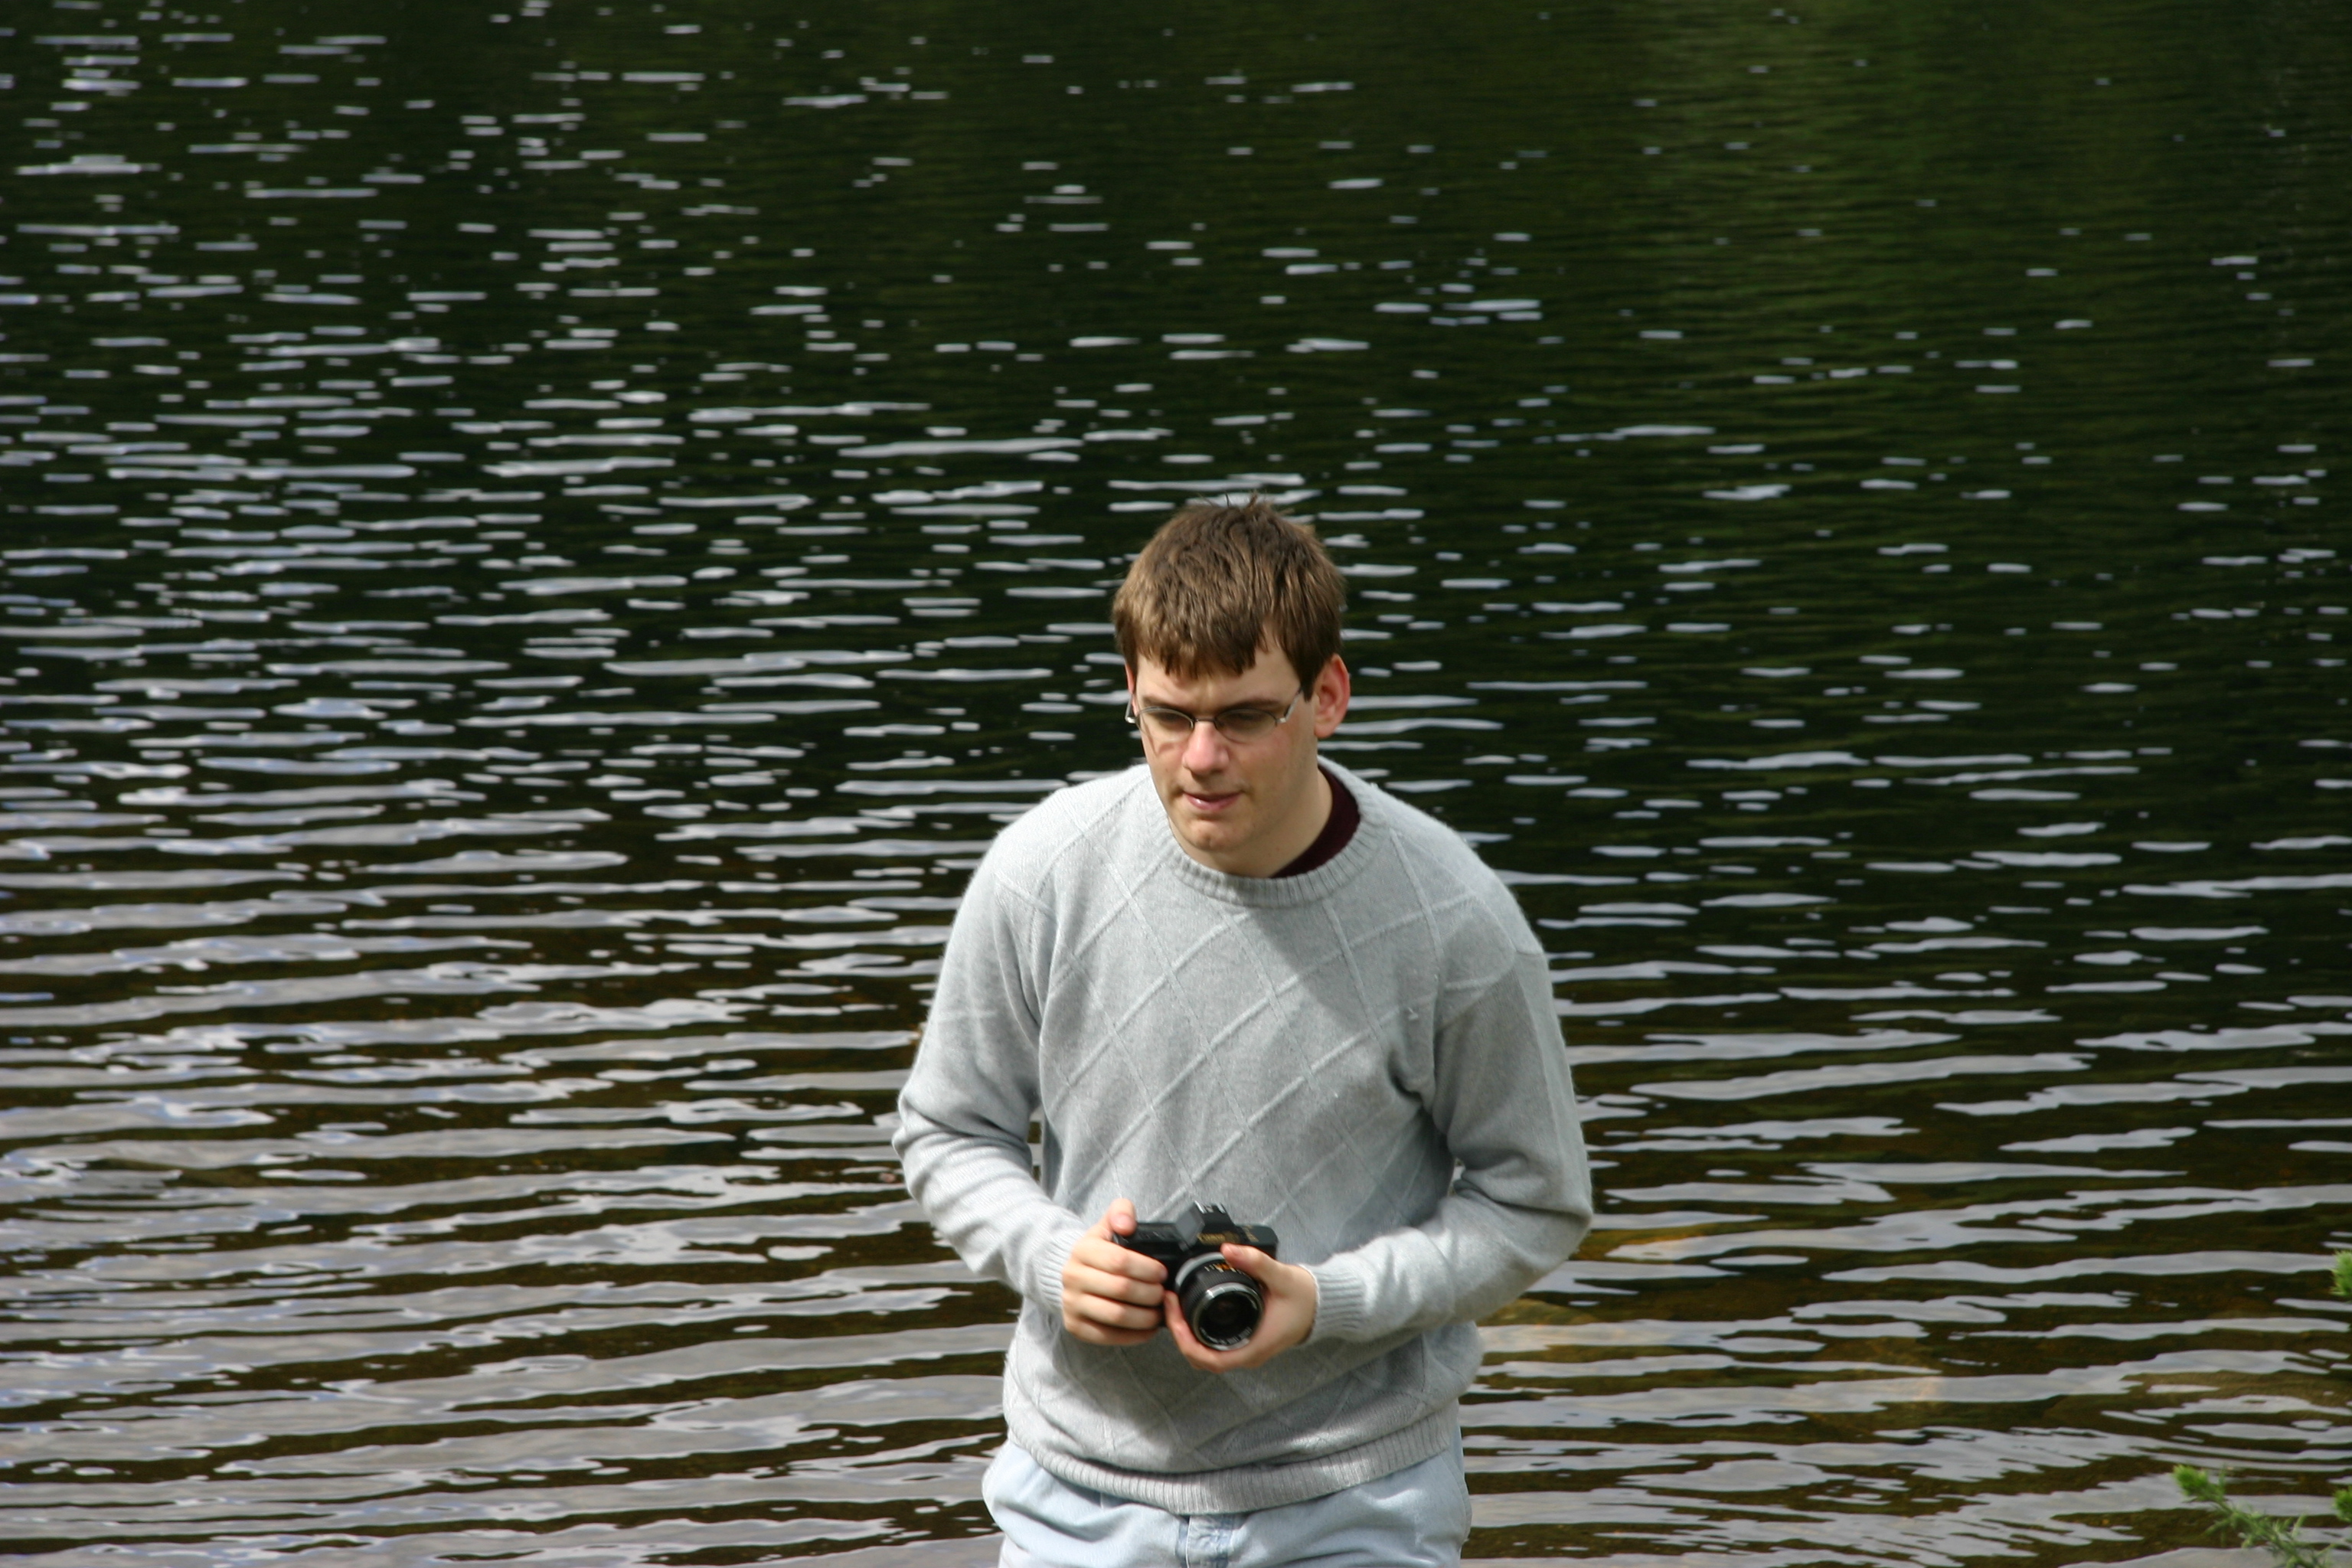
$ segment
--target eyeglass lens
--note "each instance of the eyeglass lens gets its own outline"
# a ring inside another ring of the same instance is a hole
[[[1297,703],[1296,696],[1279,713],[1257,707],[1244,706],[1225,710],[1205,718],[1223,738],[1232,742],[1245,742],[1263,737],[1289,717]],[[1136,710],[1160,737],[1170,740],[1188,737],[1202,718],[1177,709],[1149,704]]]
[[[1228,710],[1209,717],[1209,721],[1226,740],[1251,741],[1273,729],[1277,716],[1260,709]],[[1159,733],[1171,739],[1186,735],[1201,721],[1193,715],[1175,709],[1148,708],[1141,710]]]

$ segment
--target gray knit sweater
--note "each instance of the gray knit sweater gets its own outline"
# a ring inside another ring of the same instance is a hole
[[[1508,891],[1453,830],[1336,767],[1363,812],[1355,837],[1328,864],[1291,879],[1233,878],[1192,861],[1177,844],[1144,768],[1057,792],[1005,830],[977,869],[956,920],[895,1139],[909,1187],[939,1233],[971,1268],[1025,1298],[1005,1373],[1010,1436],[1061,1479],[1179,1512],[1248,1511],[1317,1497],[1419,1462],[1446,1448],[1481,1353],[1472,1319],[1504,1304],[1573,1251],[1591,1218],[1590,1175],[1543,952]],[[1277,1230],[1282,1258],[1311,1268],[1320,1294],[1311,1338],[1261,1367],[1220,1376],[1191,1369],[1164,1331],[1135,1348],[1094,1347],[1067,1334],[1060,1321],[1060,1272],[1076,1240],[1119,1196],[1153,1220],[1209,1202]],[[1042,1179],[1032,1163],[1031,1121],[1042,1123]]]

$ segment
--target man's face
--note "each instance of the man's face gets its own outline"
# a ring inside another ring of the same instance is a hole
[[[1335,656],[1306,692],[1286,653],[1262,647],[1249,670],[1234,675],[1202,671],[1181,681],[1152,659],[1142,658],[1128,673],[1130,698],[1137,706],[1179,710],[1203,721],[1228,710],[1249,709],[1279,715],[1297,699],[1287,718],[1252,741],[1235,742],[1205,721],[1181,735],[1163,733],[1148,716],[1139,725],[1147,763],[1175,836],[1191,858],[1221,871],[1242,876],[1268,876],[1308,847],[1322,826],[1328,804],[1317,769],[1318,742],[1335,731],[1346,711],[1350,684],[1345,663]]]

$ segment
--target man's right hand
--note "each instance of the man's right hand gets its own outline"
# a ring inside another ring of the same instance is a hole
[[[1127,1346],[1148,1342],[1161,1325],[1165,1269],[1160,1262],[1122,1247],[1114,1237],[1131,1235],[1137,1225],[1134,1205],[1120,1197],[1075,1245],[1062,1272],[1062,1309],[1066,1329],[1077,1339],[1098,1345]]]

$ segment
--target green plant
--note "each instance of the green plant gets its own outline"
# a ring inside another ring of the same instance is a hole
[[[2173,1477],[2185,1497],[2213,1510],[2212,1532],[2232,1535],[2242,1544],[2268,1549],[2282,1568],[2333,1568],[2337,1560],[2329,1552],[2302,1537],[2301,1521],[2252,1512],[2229,1500],[2224,1479],[2185,1463],[2175,1468]],[[2333,1500],[2336,1515],[2352,1524],[2352,1487],[2337,1490]],[[2352,1254],[2339,1255],[2339,1280],[2347,1260],[2352,1260]]]
[[[2333,1288],[2335,1295],[2344,1298],[2352,1298],[2352,1250],[2339,1251],[2335,1255],[2333,1273]]]

